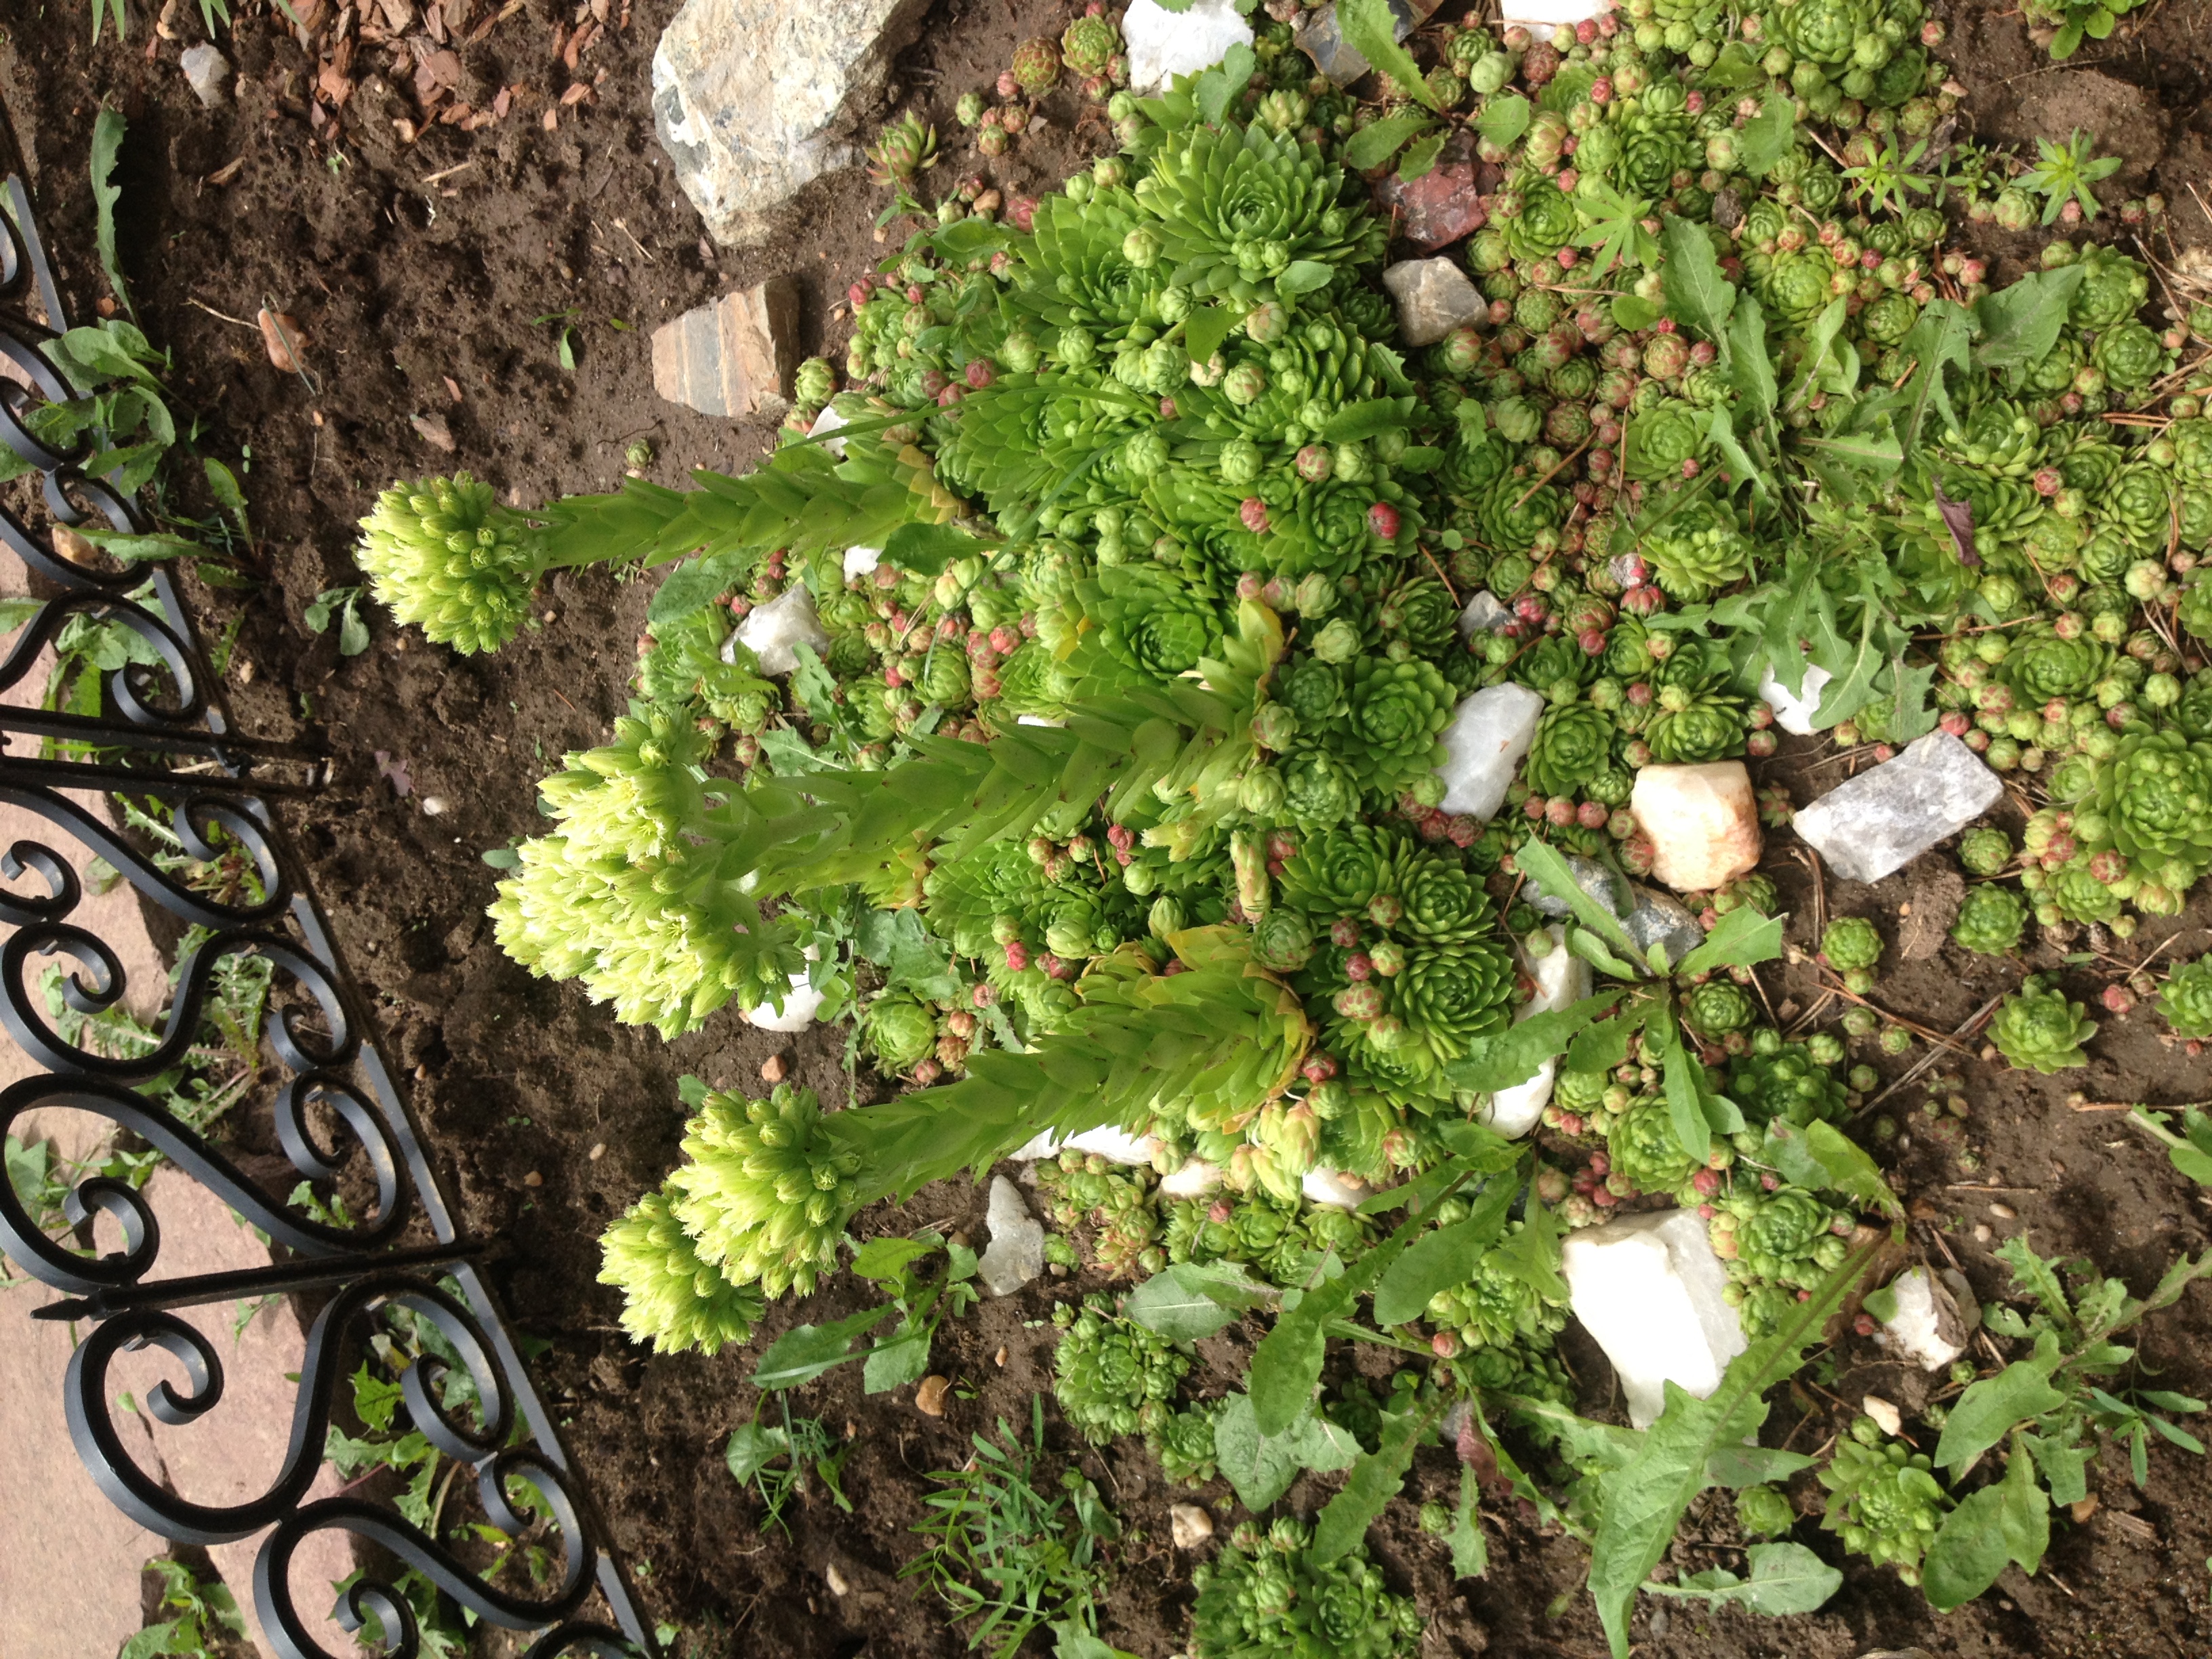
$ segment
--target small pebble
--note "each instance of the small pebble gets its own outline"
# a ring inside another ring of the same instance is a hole
[[[544,1179],[541,1172],[532,1170],[523,1177],[523,1183],[526,1188],[542,1188],[544,1183]]]
[[[434,794],[422,797],[421,803],[422,809],[426,815],[434,817],[444,815],[449,809],[449,804],[444,797]]]
[[[917,1388],[915,1403],[919,1412],[933,1417],[942,1417],[945,1410],[945,1399],[950,1387],[949,1379],[942,1375],[932,1375],[924,1378]]]
[[[1972,1236],[1976,1243],[1984,1244],[1989,1243],[1993,1237],[1992,1230],[1985,1224],[1978,1224],[1972,1229]]]
[[[1002,1346],[994,1354],[994,1365],[1003,1369],[1008,1362],[1010,1350],[1007,1346]]]
[[[542,621],[547,624],[552,624],[556,619],[556,612],[550,610],[543,613]]]
[[[860,1431],[855,1420],[848,1417],[844,1424],[844,1437],[848,1442],[857,1438]]]
[[[1880,1396],[1869,1395],[1863,1397],[1862,1403],[1863,1412],[1879,1425],[1886,1434],[1893,1437],[1899,1434],[1902,1425],[1901,1413],[1898,1407]]]
[[[760,1073],[763,1079],[772,1085],[784,1080],[787,1073],[787,1062],[781,1054],[772,1054],[761,1065]]]
[[[1201,1506],[1194,1504],[1183,1503],[1172,1505],[1170,1511],[1173,1542],[1176,1548],[1188,1550],[1194,1548],[1213,1535],[1214,1527],[1212,1518]]]
[[[1048,1273],[1055,1279],[1065,1279],[1067,1275],[1068,1270],[1062,1263],[1054,1262],[1048,1265]]]
[[[826,1584],[832,1594],[842,1598],[849,1593],[851,1586],[841,1570],[833,1562],[824,1567],[824,1577]]]
[[[2009,1221],[2016,1218],[2017,1212],[2013,1206],[1999,1202],[1993,1202],[1989,1206],[1989,1213],[1997,1220]]]
[[[605,1143],[601,1142],[593,1144],[587,1153],[587,1161],[595,1162],[599,1161],[604,1156],[606,1150]]]
[[[948,1242],[951,1245],[963,1249],[973,1248],[970,1237],[964,1229],[957,1229],[951,1234]]]
[[[2069,1507],[2071,1517],[2076,1524],[2085,1523],[2093,1517],[2101,1504],[2097,1494],[2092,1493],[2071,1504]]]

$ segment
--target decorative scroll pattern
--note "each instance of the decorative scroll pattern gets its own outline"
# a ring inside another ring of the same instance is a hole
[[[58,1109],[91,1114],[140,1139],[290,1255],[264,1272],[182,1278],[161,1273],[161,1224],[144,1192],[95,1175],[70,1189],[53,1232],[0,1182],[0,1249],[35,1279],[79,1298],[40,1310],[40,1316],[91,1321],[62,1383],[72,1439],[96,1484],[130,1517],[164,1537],[208,1545],[266,1532],[253,1589],[262,1626],[285,1659],[331,1659],[295,1597],[291,1566],[304,1540],[335,1530],[374,1545],[368,1560],[397,1559],[489,1625],[536,1634],[526,1659],[633,1659],[658,1650],[597,1511],[521,1359],[449,1201],[273,805],[322,782],[319,755],[238,735],[167,573],[134,570],[92,568],[0,505],[0,541],[62,594],[46,602],[0,653],[0,692],[17,687],[74,616],[129,628],[159,661],[116,670],[105,684],[111,719],[0,708],[0,802],[52,830],[0,852],[0,1026],[45,1072],[0,1091],[0,1133],[19,1133],[27,1114]],[[152,1349],[170,1374],[144,1391],[143,1409],[161,1425],[186,1430],[209,1418],[225,1396],[223,1349],[176,1310],[306,1289],[329,1291],[308,1333],[283,1466],[258,1496],[221,1506],[191,1501],[139,1466],[118,1422],[117,1357]],[[388,1507],[355,1495],[307,1501],[347,1378],[377,1322],[402,1310],[442,1341],[399,1374],[411,1427],[474,1477],[474,1506],[494,1528],[554,1561],[532,1594],[502,1587]],[[184,1060],[198,1036],[218,969],[241,957],[264,958],[274,969],[264,1048],[283,1073],[260,1106],[293,1170],[307,1181],[373,1188],[365,1215],[310,1218],[137,1085]],[[64,454],[36,435],[36,410],[75,394],[40,349],[66,323],[21,180],[9,179],[14,223],[0,215],[0,353],[22,378],[0,378],[0,443],[36,468],[52,525],[143,532],[134,503],[82,471],[93,439]],[[89,922],[80,865],[95,859],[195,932],[176,967],[167,1018],[150,1046],[108,1044],[88,1034],[129,990],[124,957]],[[387,1653],[411,1659],[422,1647],[414,1610],[385,1571],[371,1567],[350,1584],[334,1615],[349,1632],[375,1620]],[[185,860],[226,864],[236,878],[218,895],[115,827],[123,799],[173,833]],[[41,983],[57,962],[61,1012]],[[106,797],[109,814],[81,803],[87,789]],[[612,1623],[590,1616],[595,1590]],[[305,769],[306,784],[268,775]],[[467,1386],[446,1387],[457,1364]]]

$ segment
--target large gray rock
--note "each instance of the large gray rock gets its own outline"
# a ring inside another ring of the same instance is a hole
[[[884,84],[893,58],[912,38],[927,9],[927,0],[686,0],[659,40],[653,66],[653,106],[659,139],[675,163],[677,177],[717,241],[735,247],[767,240],[772,212],[816,177],[859,159],[848,125]]]

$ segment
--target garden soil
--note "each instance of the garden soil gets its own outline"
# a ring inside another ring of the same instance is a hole
[[[502,1241],[497,1274],[520,1324],[549,1343],[539,1370],[656,1616],[682,1628],[684,1654],[900,1659],[963,1653],[966,1639],[902,1569],[933,1482],[1000,1419],[1024,1428],[1049,1380],[1052,1308],[1082,1287],[1048,1278],[945,1330],[934,1364],[954,1384],[939,1418],[918,1412],[912,1390],[865,1399],[855,1367],[830,1374],[797,1401],[850,1440],[844,1512],[817,1490],[791,1507],[789,1537],[759,1531],[760,1506],[725,1470],[723,1441],[756,1411],[746,1355],[658,1359],[624,1340],[614,1293],[595,1284],[598,1233],[677,1160],[682,1074],[751,1087],[773,1060],[835,1103],[854,1097],[841,1032],[772,1036],[726,1012],[674,1043],[617,1024],[574,986],[536,981],[499,953],[483,913],[497,875],[478,855],[538,829],[534,783],[564,752],[602,742],[622,707],[651,581],[561,574],[543,592],[543,625],[494,657],[459,658],[371,615],[372,648],[348,659],[302,617],[319,592],[354,583],[353,525],[392,480],[466,467],[519,503],[617,486],[630,443],[652,444],[647,477],[677,484],[696,465],[742,471],[769,447],[771,425],[698,416],[653,394],[649,329],[734,287],[792,272],[803,284],[805,345],[842,356],[844,289],[887,251],[870,230],[884,197],[854,168],[810,186],[773,246],[737,254],[708,246],[654,139],[647,102],[651,52],[675,0],[443,2],[451,58],[400,67],[364,44],[337,73],[349,96],[335,122],[309,107],[323,65],[259,0],[245,0],[228,50],[237,77],[220,108],[203,108],[177,65],[198,25],[191,1],[92,46],[84,6],[51,0],[0,15],[0,90],[69,293],[82,315],[108,292],[96,264],[85,159],[98,107],[125,114],[117,240],[142,324],[175,358],[171,384],[250,497],[258,568],[248,588],[185,582],[212,637],[236,629],[228,689],[246,731],[323,740],[338,757],[336,783],[298,824],[314,882],[386,1026],[474,1232]],[[1911,1206],[1915,1250],[1962,1268],[1985,1300],[2005,1290],[1992,1245],[2017,1234],[2148,1288],[2175,1255],[2207,1247],[2208,1202],[2114,1111],[2070,1109],[2066,1097],[2175,1103],[2212,1096],[2212,1063],[2162,1044],[2147,1011],[2106,1021],[2089,1070],[2046,1080],[1956,1055],[1972,1109],[1963,1123],[1925,1117],[1917,1085],[1879,1103],[1902,1127],[1887,1156]],[[2057,1519],[2048,1565],[1942,1619],[1887,1572],[1847,1561],[1845,1588],[1820,1614],[1779,1622],[1648,1601],[1636,1624],[1640,1655],[1844,1659],[1876,1651],[2170,1659],[2212,1652],[2212,1468],[2162,1444],[2139,1492],[2119,1459],[2094,1470],[2095,1513]],[[2156,0],[2143,20],[2058,68],[2033,50],[2016,13],[1952,8],[1953,47],[1980,136],[2019,140],[2093,128],[2171,204],[2174,246],[2211,251],[2212,22],[2190,0]],[[1370,1543],[1394,1587],[1419,1596],[1430,1656],[1602,1656],[1578,1543],[1492,1509],[1488,1576],[1458,1583],[1406,1502],[1375,1527]],[[1022,37],[1060,31],[1067,13],[1044,0],[939,0],[875,118],[910,101],[933,118],[945,148],[933,182],[980,171],[1009,193],[1042,189],[1112,141],[1064,92],[1044,105],[1051,125],[985,163],[950,116],[958,93],[988,87]],[[1146,1659],[1176,1652],[1187,1627],[1191,1558],[1169,1543],[1171,1489],[1140,1448],[1085,1450],[1054,1422],[1050,1443],[1092,1474],[1126,1525],[1103,1633]],[[1847,1336],[1775,1401],[1767,1443],[1816,1449],[1874,1393],[1912,1407],[1928,1385]],[[1913,867],[1872,888],[1823,878],[1787,832],[1769,841],[1800,947],[1821,914],[1869,915],[1892,939],[1943,898],[1940,872]],[[1947,1034],[2018,981],[2019,968],[1943,946],[1931,960],[1890,960],[1881,1005]],[[2179,925],[2152,921],[2129,943],[2045,942],[2034,957],[2086,1000],[2134,962],[2191,957],[2212,942],[2203,900]],[[2160,1386],[2212,1396],[2212,1292],[2197,1289],[2142,1333]],[[858,1218],[860,1236],[938,1224],[981,1240],[981,1189],[944,1182]],[[1733,1516],[1709,1494],[1672,1552],[1677,1571],[1742,1565]],[[1188,1387],[1213,1396],[1231,1389],[1259,1330],[1234,1328],[1201,1346]],[[1825,745],[1797,744],[1764,766],[1805,802],[1851,764]],[[274,368],[251,319],[263,305],[297,319],[305,373]],[[766,1334],[862,1305],[852,1281],[771,1310]],[[1458,1479],[1448,1449],[1419,1454],[1407,1495],[1448,1501]],[[1778,964],[1763,983],[1778,1013],[1814,1001],[1809,966]],[[415,130],[418,87],[496,118]],[[1569,1341],[1588,1411],[1617,1411],[1600,1357]],[[2006,281],[2033,240],[1984,237]],[[1289,1501],[1310,1514],[1334,1483],[1309,1475]],[[324,46],[354,14],[306,9]],[[265,1127],[239,1123],[242,1152],[267,1151]]]

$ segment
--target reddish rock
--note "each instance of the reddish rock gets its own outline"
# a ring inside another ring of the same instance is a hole
[[[1395,234],[1423,252],[1431,252],[1481,228],[1486,217],[1480,199],[1486,181],[1480,175],[1497,169],[1479,167],[1462,133],[1450,143],[1435,167],[1412,184],[1401,183],[1394,173],[1386,175],[1373,189],[1377,210],[1395,219]]]

